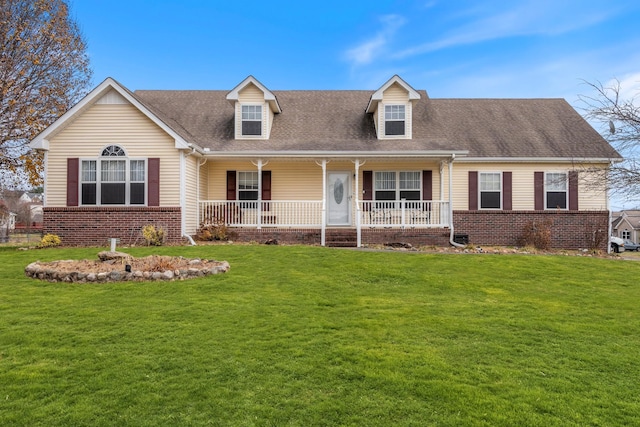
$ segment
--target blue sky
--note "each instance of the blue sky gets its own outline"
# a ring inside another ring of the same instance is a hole
[[[231,89],[251,73],[270,89],[376,89],[394,74],[398,74],[417,89],[425,89],[433,97],[563,97],[573,104],[578,94],[586,92],[581,80],[605,82],[613,78],[633,82],[640,80],[640,2],[633,0],[588,1],[584,0],[465,1],[445,0],[351,0],[311,2],[298,1],[88,0],[71,0],[71,11],[87,40],[96,84],[111,75],[130,89]]]
[[[298,1],[206,0],[70,0],[72,15],[78,23],[87,41],[96,85],[107,77],[113,77],[130,89],[231,89],[251,74],[272,90],[297,89],[376,89],[396,73],[417,89],[425,89],[432,98],[563,98],[578,107],[578,95],[591,93],[583,81],[606,83],[612,79],[620,80],[628,94],[640,86],[640,3],[636,0],[526,0],[516,1],[494,0],[463,1],[449,0],[327,0],[315,2]]]

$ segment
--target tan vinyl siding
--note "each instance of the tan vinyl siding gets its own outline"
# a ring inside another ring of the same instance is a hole
[[[597,171],[593,170],[584,170],[580,172],[579,179],[579,197],[578,204],[580,210],[608,210],[606,187],[606,178],[604,170]]]
[[[209,199],[208,191],[209,187],[209,171],[208,162],[199,167],[199,179],[198,186],[199,184],[198,198],[201,200],[205,200]],[[201,159],[199,163],[202,163]]]
[[[196,183],[197,171],[197,166],[198,158],[191,156],[187,156],[185,163],[186,171],[185,194],[185,208],[184,212],[185,222],[185,232],[188,234],[194,234],[197,228],[197,187]]]
[[[412,136],[412,104],[409,100],[409,93],[400,85],[395,83],[384,91],[382,101],[378,106],[377,111],[374,115],[377,124],[378,134],[379,138],[388,139],[410,139]],[[391,136],[385,135],[385,105],[405,105],[405,135],[397,136]]]
[[[238,93],[238,103],[264,103],[264,94],[258,87],[253,84],[249,84]]]
[[[321,200],[323,188],[322,179],[322,167],[313,162],[297,161],[271,161],[262,169],[272,171],[272,200]],[[207,169],[208,178],[207,183],[208,188],[207,199],[212,200],[226,200],[226,170],[245,171],[257,171],[257,167],[249,161],[210,162],[202,167]],[[440,193],[439,163],[412,162],[398,162],[369,162],[359,170],[359,184],[360,196],[362,192],[362,170],[389,171],[413,171],[432,170],[432,192],[434,200],[442,200]],[[356,173],[353,162],[330,161],[327,165],[327,172],[336,171]],[[352,192],[355,185],[355,181],[352,176]]]
[[[579,210],[606,210],[606,194],[598,183],[598,174],[588,173],[573,164],[517,164],[495,163],[470,163],[454,162],[453,167],[453,210],[468,210],[468,171],[491,172],[499,172],[512,171],[512,210],[534,210],[534,172],[538,171],[547,172],[554,171],[567,172],[578,168],[580,174],[579,185]],[[448,172],[445,167],[445,195],[448,191]]]
[[[50,149],[48,154],[46,206],[58,207],[66,205],[67,157],[98,158],[105,147],[109,145],[120,145],[126,152],[128,157],[135,158],[160,157],[160,206],[178,206],[180,202],[180,164],[179,153],[175,148],[175,141],[132,105],[98,104],[91,107],[50,140]]]
[[[397,83],[394,83],[383,92],[383,102],[387,104],[393,103],[398,104],[403,104],[409,102],[409,94],[407,90]]]

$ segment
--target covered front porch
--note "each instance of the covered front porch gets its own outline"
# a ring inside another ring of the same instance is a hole
[[[280,233],[290,230],[315,230],[320,233],[320,245],[327,246],[327,235],[341,229],[354,231],[356,247],[363,246],[363,235],[375,231],[445,229],[450,228],[452,220],[451,193],[445,195],[445,182],[450,182],[446,189],[451,189],[451,174],[454,155],[445,158],[431,159],[353,160],[340,159],[333,162],[327,159],[307,161],[304,164],[260,159],[239,161],[235,158],[233,163],[212,162],[207,167],[207,186],[222,187],[221,178],[225,176],[226,198],[198,199],[197,220],[200,225],[219,224],[238,230],[276,230]],[[302,199],[278,197],[296,193],[321,196]],[[249,164],[253,166],[255,173],[240,171]],[[198,192],[212,194],[216,191]],[[344,167],[351,164],[351,171]],[[362,169],[367,163],[367,170]]]

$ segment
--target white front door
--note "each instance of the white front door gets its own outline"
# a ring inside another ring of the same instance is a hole
[[[346,225],[351,225],[351,186],[350,182],[351,172],[328,172],[327,202],[327,224],[331,226]]]

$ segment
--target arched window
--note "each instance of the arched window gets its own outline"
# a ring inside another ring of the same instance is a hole
[[[105,157],[110,156],[126,156],[126,154],[124,150],[119,146],[115,145],[111,145],[111,146],[106,147],[102,152],[101,156]]]
[[[81,205],[144,205],[146,201],[146,159],[138,159],[128,158],[124,149],[117,145],[109,145],[102,150],[100,156],[95,159],[83,159],[81,163],[80,181]]]

